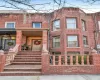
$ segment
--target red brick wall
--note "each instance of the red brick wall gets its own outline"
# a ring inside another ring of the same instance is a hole
[[[0,72],[2,72],[4,68],[5,62],[5,58],[6,60],[5,55],[0,55]]]
[[[28,15],[20,14],[0,14],[0,21],[1,19],[0,24],[0,28],[5,28],[5,22],[16,22],[16,28],[19,28],[22,27],[24,28],[27,27],[25,28],[32,27],[32,22],[42,22],[42,26],[43,28],[47,28],[48,27],[48,23],[46,17],[46,15],[44,14],[40,14],[36,13],[38,14],[26,14]]]
[[[89,65],[65,65],[67,66],[63,65],[50,65],[49,62],[49,55],[42,55],[42,74],[100,74],[100,54],[93,54],[93,56],[92,54],[90,58],[93,64]]]

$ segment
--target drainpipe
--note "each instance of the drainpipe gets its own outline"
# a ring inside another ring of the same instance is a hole
[[[95,24],[94,25],[95,29],[94,34],[95,46],[96,51],[97,49],[97,44],[98,34],[97,27],[96,14],[93,15],[94,22]]]
[[[50,30],[48,30],[48,44],[47,42],[48,47],[48,51],[50,51],[49,48],[50,44],[49,46],[50,40]]]
[[[49,46],[50,42],[50,28],[51,24],[50,26],[51,16],[50,15],[52,14],[49,14],[48,19],[48,26],[49,30],[48,31],[48,50],[50,53],[50,44]]]

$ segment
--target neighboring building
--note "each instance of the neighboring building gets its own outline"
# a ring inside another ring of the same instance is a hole
[[[60,9],[50,13],[24,13],[20,11],[0,11],[0,49],[7,50],[12,47],[16,45],[16,44],[20,44],[21,46],[25,44],[25,45],[29,45],[27,49],[35,51],[37,50],[41,50],[42,46],[42,43],[43,31],[47,31],[46,36],[47,34],[47,47],[49,51],[50,52],[54,54],[85,54],[89,54],[91,50],[91,48],[96,48],[96,45],[100,43],[99,39],[95,40],[95,31],[96,29],[99,30],[100,28],[100,18],[99,13],[89,14],[87,14],[78,8],[64,8]],[[98,38],[100,38],[100,35],[98,35]],[[97,17],[96,18],[96,19],[93,18]],[[96,27],[97,27],[99,28],[97,29]]]

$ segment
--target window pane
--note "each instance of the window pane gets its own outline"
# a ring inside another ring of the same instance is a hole
[[[60,20],[57,20],[53,22],[53,30],[57,30],[60,29]]]
[[[66,21],[67,25],[67,29],[76,29],[76,18],[67,18]]]
[[[76,24],[69,24],[71,23],[67,24],[67,26],[71,26],[66,28],[70,29],[76,29]]]
[[[58,37],[53,37],[53,47],[60,47],[60,38]]]
[[[88,45],[87,38],[86,36],[83,36],[83,43],[84,45]]]
[[[99,29],[100,31],[100,21],[98,21]]]
[[[35,23],[33,23],[33,28],[41,28],[41,23],[37,22]]]
[[[86,24],[84,23],[86,22],[82,20],[82,25],[83,31],[86,31],[86,26],[85,27]]]
[[[16,24],[12,23],[7,23],[6,26],[6,28],[14,28],[14,25]]]
[[[68,47],[78,47],[78,43],[77,36],[68,36]]]
[[[67,23],[76,23],[76,19],[74,18],[68,18],[67,21]]]

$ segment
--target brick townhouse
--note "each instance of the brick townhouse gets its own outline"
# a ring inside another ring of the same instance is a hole
[[[99,34],[100,26],[100,14],[99,12],[95,13],[86,13],[80,9],[78,8],[68,7],[70,8],[62,8],[58,10],[56,10],[50,13],[26,13],[22,11],[15,10],[13,11],[1,10],[0,13],[0,49],[4,51],[5,54],[9,53],[10,50],[17,45],[19,45],[18,49],[19,55],[26,53],[27,54],[31,55],[33,51],[36,54],[41,55],[43,51],[55,55],[66,54],[70,55],[71,54],[87,54],[87,55],[91,54],[91,49],[96,49],[99,53],[100,43],[100,32]],[[18,65],[17,61],[20,61],[21,63],[21,60],[16,59],[18,56],[18,54],[16,58],[16,55],[12,63],[12,64],[16,64]],[[34,63],[37,64],[39,63]],[[22,62],[24,62],[23,60]],[[23,52],[24,50],[24,53]]]

